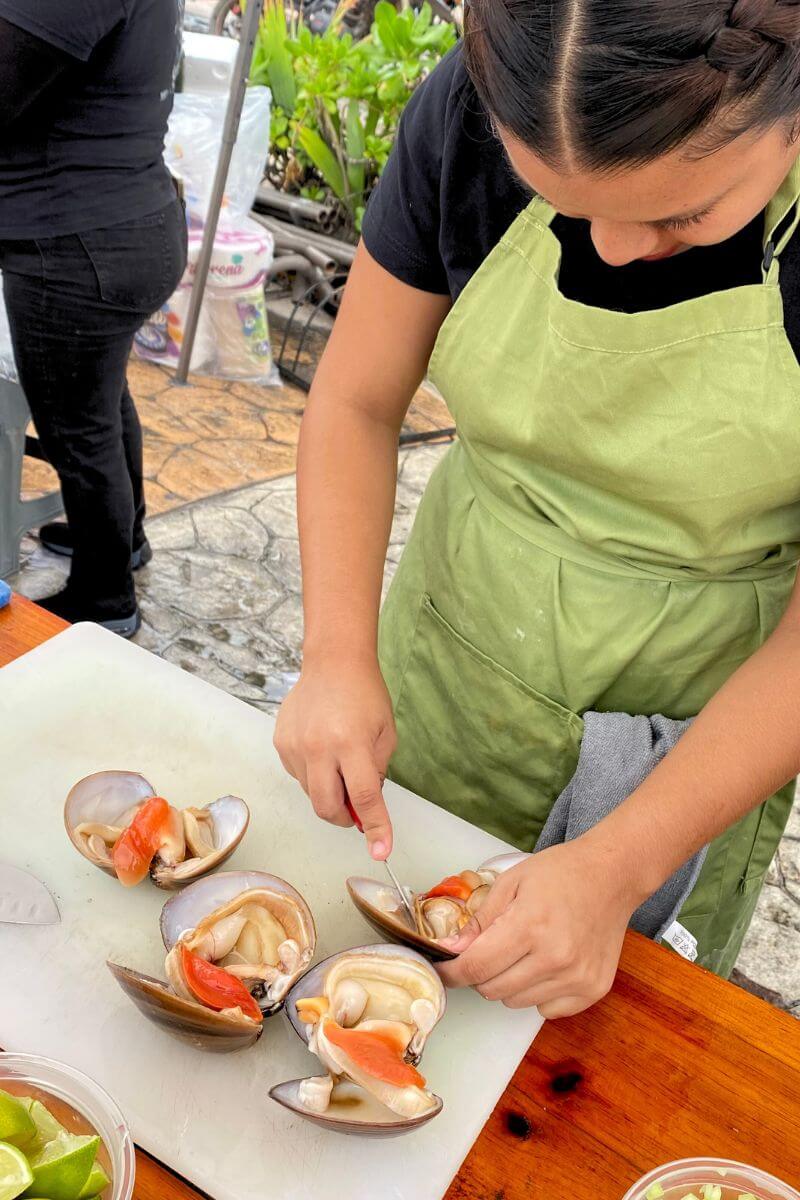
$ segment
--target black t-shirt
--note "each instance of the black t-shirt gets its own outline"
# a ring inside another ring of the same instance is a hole
[[[456,298],[521,211],[530,203],[530,196],[514,174],[467,73],[459,45],[409,100],[394,150],[365,214],[363,236],[369,253],[392,275],[416,288]],[[708,293],[762,281],[764,218],[761,214],[736,236],[715,246],[697,247],[656,263],[635,262],[618,268],[604,263],[593,248],[588,222],[556,216],[552,228],[563,246],[559,288],[568,298],[596,307],[630,313],[658,309]],[[786,331],[800,360],[800,236],[796,233],[781,256],[780,282],[784,303]]]
[[[0,0],[0,18],[49,46],[62,59],[62,68],[49,86],[0,135],[0,239],[28,239],[83,232],[153,213],[175,196],[162,157],[164,133],[172,104],[179,54],[184,0]]]

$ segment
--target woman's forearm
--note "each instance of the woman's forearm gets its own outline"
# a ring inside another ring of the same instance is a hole
[[[652,893],[697,850],[714,839],[800,772],[800,625],[797,618],[797,590],[788,614],[766,643],[733,675],[705,707],[675,747],[628,800],[587,835],[595,853],[603,854],[612,869],[626,872],[631,884],[632,898],[637,904]]]
[[[335,406],[313,396],[304,421],[298,461],[298,506],[303,575],[305,622],[304,654],[308,661],[325,657],[375,658],[377,627],[385,555],[391,530],[397,475],[397,428],[347,405]]]

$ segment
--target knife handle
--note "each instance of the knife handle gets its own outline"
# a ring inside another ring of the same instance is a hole
[[[364,832],[362,822],[353,805],[348,792],[344,779],[340,774],[343,789],[346,808],[357,829],[360,833]]]
[[[362,823],[359,816],[356,811],[348,794],[346,787],[343,782],[345,803],[348,812],[356,827],[360,833],[364,832]]]

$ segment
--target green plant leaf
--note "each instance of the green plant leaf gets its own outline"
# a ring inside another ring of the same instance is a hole
[[[398,29],[399,15],[395,7],[387,0],[380,0],[375,9],[374,20],[374,27],[382,45],[389,55],[400,55],[401,47],[398,35]]]
[[[340,165],[334,153],[316,130],[306,127],[302,127],[297,130],[298,141],[310,160],[323,177],[337,198],[343,202],[346,200],[347,190],[346,182]]]
[[[288,113],[294,113],[297,92],[290,48],[290,32],[282,0],[266,0],[257,40],[257,61],[261,80],[265,77],[271,89],[274,103]]]

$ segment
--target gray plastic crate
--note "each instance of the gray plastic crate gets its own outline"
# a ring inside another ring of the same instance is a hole
[[[21,539],[26,532],[52,519],[63,509],[60,491],[34,500],[22,500],[20,496],[26,433],[31,418],[22,388],[19,384],[0,377],[0,579],[13,574],[19,567]]]

